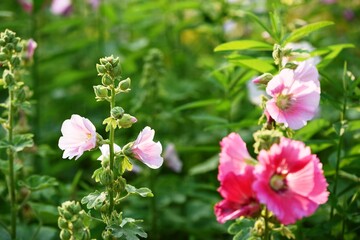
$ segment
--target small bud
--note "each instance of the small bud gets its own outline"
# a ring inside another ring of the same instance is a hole
[[[278,65],[280,64],[283,56],[282,51],[282,49],[280,45],[276,44],[274,46],[272,55],[274,60],[275,64]]]
[[[71,234],[69,230],[63,229],[62,229],[60,233],[60,239],[63,240],[70,240],[71,238]]]
[[[14,86],[15,84],[15,80],[14,76],[12,72],[6,69],[7,70],[4,70],[3,74],[3,78],[7,86]]]
[[[13,66],[16,66],[20,65],[20,58],[18,56],[14,56],[11,58],[11,62]]]
[[[252,83],[259,84],[264,84],[266,85],[273,77],[273,75],[269,73],[265,73],[263,74],[260,76],[259,76],[252,80],[254,82]]]
[[[64,218],[60,217],[58,219],[58,225],[60,229],[68,229],[68,223]]]
[[[289,62],[285,64],[285,68],[288,68],[294,70],[296,69],[298,65],[294,63],[290,62]]]
[[[19,44],[15,45],[15,51],[18,52],[18,53],[22,51],[23,47]]]
[[[108,89],[105,87],[101,85],[96,85],[98,86],[93,86],[95,94],[97,100],[103,100],[103,99],[108,97]]]
[[[112,117],[116,119],[121,119],[123,116],[125,112],[123,108],[119,107],[113,107],[115,108],[111,109],[111,113],[110,111]]]
[[[19,102],[24,102],[26,99],[26,92],[24,88],[20,88],[16,93],[16,100]]]
[[[120,81],[117,89],[121,92],[129,92],[131,90],[130,87],[131,83],[131,79],[129,78],[126,79],[121,81]]]
[[[102,78],[102,84],[105,86],[109,86],[113,84],[113,80],[108,74],[104,74]]]
[[[106,169],[101,173],[100,178],[100,183],[104,185],[104,186],[108,186],[113,183],[114,179],[114,175],[112,171],[108,168]]]
[[[122,118],[118,120],[117,121],[118,126],[123,128],[128,128],[132,126],[133,124],[137,122],[137,119],[134,117],[128,114],[124,114]]]
[[[72,203],[69,207],[69,210],[74,214],[75,214],[79,213],[82,209],[80,204],[78,203],[80,202],[74,202],[73,200],[73,205]]]
[[[111,70],[112,72],[113,67],[111,63],[109,62],[108,61],[105,65],[105,69],[110,72]]]
[[[255,153],[259,153],[262,149],[268,150],[274,143],[278,143],[280,142],[280,138],[283,136],[282,132],[281,132],[277,130],[260,130],[256,132],[253,135],[255,141],[254,146],[254,151]]]
[[[106,71],[105,66],[100,64],[96,64],[96,68],[100,76],[101,75],[106,73]]]
[[[5,61],[7,58],[8,57],[7,54],[0,52],[0,61]]]

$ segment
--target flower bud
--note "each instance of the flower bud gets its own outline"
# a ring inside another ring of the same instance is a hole
[[[24,102],[26,99],[26,92],[24,88],[20,88],[17,92],[16,90],[16,100],[19,102]]]
[[[13,66],[16,66],[20,65],[20,58],[17,56],[13,56],[10,61],[11,61],[11,62]]]
[[[290,62],[289,62],[285,64],[285,68],[288,68],[294,70],[296,69],[298,65],[294,63]]]
[[[107,62],[105,65],[105,69],[110,72],[110,70],[111,72],[113,68],[111,63]]]
[[[119,107],[114,107],[113,109],[112,107],[110,114],[111,112],[111,116],[115,119],[121,119],[123,116],[125,112],[123,108]]]
[[[63,240],[69,240],[71,239],[71,235],[70,231],[66,229],[62,229],[60,233],[60,239]]]
[[[96,68],[100,76],[101,75],[106,73],[106,71],[105,66],[100,64],[96,64]]]
[[[7,54],[0,52],[0,61],[5,61],[7,58],[8,57]]]
[[[134,117],[128,114],[124,114],[122,118],[118,120],[117,121],[118,126],[124,128],[128,128],[132,126],[133,124],[137,122],[137,119]]]
[[[58,219],[58,225],[60,229],[68,229],[68,223],[64,218],[60,217]]]
[[[275,64],[278,65],[281,63],[282,58],[283,54],[282,53],[282,49],[280,45],[276,44],[275,44],[273,48],[273,52],[272,54]]]
[[[126,79],[121,81],[120,81],[118,86],[118,90],[121,92],[129,92],[131,90],[130,87],[131,83],[131,79],[129,78]]]
[[[113,84],[113,80],[108,74],[104,74],[102,78],[102,84],[105,86],[109,86]]]
[[[273,77],[273,75],[269,73],[265,73],[263,74],[260,76],[259,76],[252,80],[254,82],[252,83],[259,84],[264,84],[266,85]]]
[[[3,78],[7,86],[14,86],[15,84],[15,80],[14,76],[12,72],[6,69],[7,70],[4,70],[3,74]]]
[[[254,151],[255,153],[259,153],[262,149],[268,150],[274,143],[278,143],[280,142],[280,138],[283,136],[282,132],[281,132],[277,130],[260,130],[256,132],[253,135],[255,141],[254,146]]]
[[[108,97],[108,89],[105,87],[101,85],[96,85],[98,86],[93,86],[95,94],[96,97],[94,97],[98,100],[103,100],[103,99]]]
[[[114,179],[114,175],[112,171],[108,168],[106,169],[101,173],[100,178],[100,183],[104,185],[105,186],[107,186],[111,184],[112,182],[113,184]]]

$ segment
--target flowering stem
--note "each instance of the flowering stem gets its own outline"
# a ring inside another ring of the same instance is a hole
[[[114,134],[115,130],[111,125],[110,129],[109,138],[110,144],[109,142],[110,160],[110,170],[113,171],[114,167]],[[109,214],[110,216],[114,208],[114,199],[113,194],[114,196],[113,190],[111,185],[109,188],[108,186],[108,191],[110,203],[109,210]],[[115,106],[115,91],[114,87],[111,87],[111,93],[110,108],[110,112]]]
[[[264,240],[269,240],[270,238],[269,229],[268,220],[269,220],[268,218],[269,214],[268,209],[269,208],[265,207],[265,211],[264,222],[265,226],[264,235]]]
[[[16,221],[17,209],[15,195],[16,197],[15,188],[15,183],[14,162],[14,150],[10,146],[7,151],[9,162],[9,190],[10,194],[11,210],[11,233],[12,239],[16,239]],[[11,86],[10,88],[9,86],[9,107],[8,122],[9,126],[8,131],[8,141],[11,145],[13,141],[14,117],[14,108],[13,104],[14,100],[14,91]]]

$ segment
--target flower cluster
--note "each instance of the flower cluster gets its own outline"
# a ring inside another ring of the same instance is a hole
[[[240,136],[235,133],[231,133],[220,142],[221,148],[218,180],[220,181],[220,187],[218,190],[224,199],[215,205],[215,212],[217,219],[220,223],[243,216],[255,216],[260,214],[261,206],[265,205],[276,217],[283,225],[291,224],[304,217],[309,216],[315,212],[319,205],[325,203],[328,198],[327,183],[323,174],[322,165],[316,155],[312,154],[309,148],[302,142],[281,137],[279,143],[275,143],[267,150],[261,150],[256,160],[251,158],[244,142]]]

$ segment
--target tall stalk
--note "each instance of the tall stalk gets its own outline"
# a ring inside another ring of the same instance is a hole
[[[109,161],[111,173],[112,172],[114,171],[114,136],[115,130],[113,126],[110,127],[109,137],[109,141],[110,141],[109,145],[110,157]],[[111,186],[109,187],[108,188],[108,192],[110,200],[109,212],[110,216],[112,212],[113,212],[114,206],[114,198],[113,187]],[[110,112],[115,106],[115,95],[116,95],[114,87],[112,85],[111,89],[110,104]]]

